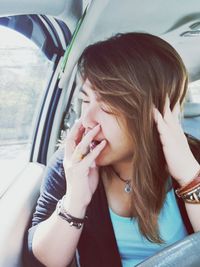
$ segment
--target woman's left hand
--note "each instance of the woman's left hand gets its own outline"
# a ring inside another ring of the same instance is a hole
[[[169,98],[167,97],[165,105],[163,117],[155,106],[153,110],[154,119],[156,123],[160,138],[162,144],[165,157],[170,175],[176,179],[178,183],[182,186],[184,185],[193,179],[200,169],[200,165],[194,157],[192,153],[188,144],[187,139],[180,125],[178,117],[180,113],[180,106],[179,101],[171,112]]]

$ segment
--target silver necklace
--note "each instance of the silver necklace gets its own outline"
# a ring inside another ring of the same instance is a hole
[[[127,193],[131,193],[132,192],[131,181],[132,180],[126,180],[121,177],[120,176],[117,172],[114,171],[118,178],[125,183],[124,191]]]

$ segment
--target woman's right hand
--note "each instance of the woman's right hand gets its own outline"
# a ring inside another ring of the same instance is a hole
[[[65,151],[63,164],[65,172],[67,186],[66,203],[65,207],[68,212],[72,215],[76,217],[84,216],[85,211],[97,187],[99,179],[98,168],[95,163],[95,160],[104,148],[106,144],[106,140],[102,140],[93,150],[90,150],[90,145],[93,140],[100,130],[100,125],[97,125],[92,129],[84,136],[85,129],[82,125],[81,120],[78,120],[73,126],[66,138],[65,143]]]

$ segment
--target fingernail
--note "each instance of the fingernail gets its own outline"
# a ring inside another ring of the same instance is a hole
[[[104,138],[101,142],[101,144],[106,144],[106,140]]]

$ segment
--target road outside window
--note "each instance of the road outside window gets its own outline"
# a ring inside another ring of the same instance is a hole
[[[21,171],[28,161],[30,155],[31,147],[35,126],[40,109],[42,101],[53,66],[53,65],[33,42],[25,37],[21,34],[5,27],[0,26],[0,37],[1,35],[0,47],[0,129],[0,198],[14,179]]]

